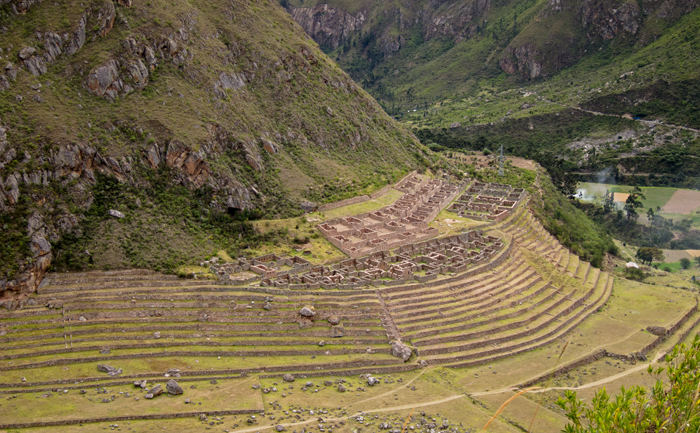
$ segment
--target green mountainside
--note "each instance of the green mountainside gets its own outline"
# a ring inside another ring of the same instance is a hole
[[[282,0],[295,19],[352,76],[396,114],[399,108],[418,108],[446,99],[474,96],[489,86],[501,91],[561,76],[561,72],[573,67],[577,70],[572,77],[561,77],[567,83],[586,70],[595,69],[595,74],[609,81],[620,75],[617,70],[627,59],[631,65],[650,66],[663,80],[677,80],[681,75],[697,77],[696,68],[687,68],[698,60],[686,54],[697,50],[697,18],[689,16],[700,3],[695,0],[631,0],[627,1],[615,0],[461,0],[457,1],[415,0],[404,2],[330,0],[326,2],[311,0]],[[617,88],[606,88],[606,92],[618,92]]]
[[[20,290],[36,284],[51,261],[61,269],[85,269],[91,266],[144,266],[162,269],[200,260],[223,247],[235,255],[240,249],[262,241],[245,219],[298,216],[304,207],[369,192],[399,178],[425,160],[425,148],[406,130],[385,114],[382,108],[316,46],[275,1],[215,1],[211,2],[106,0],[47,2],[28,0],[1,0],[0,7],[0,211],[4,228],[0,251],[4,287]],[[110,209],[123,213],[124,218],[108,216]]]

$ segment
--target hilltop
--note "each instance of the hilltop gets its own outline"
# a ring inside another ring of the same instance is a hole
[[[385,114],[378,104],[322,53],[276,2],[215,1],[196,4],[185,1],[96,0],[85,2],[3,1],[0,10],[0,55],[4,61],[0,73],[0,209],[4,226],[1,255],[3,289],[23,290],[36,285],[51,262],[63,269],[139,266],[170,270],[182,263],[201,260],[223,248],[236,255],[239,249],[262,241],[244,220],[263,217],[290,217],[322,203],[376,190],[427,161],[419,141]],[[230,236],[235,224],[225,213],[237,215],[238,236]],[[110,221],[119,221],[116,233],[107,228]]]

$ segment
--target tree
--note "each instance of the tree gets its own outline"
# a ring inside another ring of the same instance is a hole
[[[700,385],[700,335],[697,335],[689,348],[684,345],[677,346],[665,358],[668,367],[654,368],[651,364],[646,371],[656,379],[656,384],[650,389],[639,385],[628,389],[622,388],[613,401],[604,389],[596,393],[590,406],[578,399],[575,391],[566,390],[565,397],[560,398],[557,404],[564,409],[570,422],[563,431],[567,433],[635,433],[658,432],[693,433],[700,431],[700,416],[698,392]]]
[[[643,264],[646,263],[651,266],[652,261],[656,260],[657,261],[663,261],[664,257],[663,251],[657,248],[653,247],[643,247],[638,249],[636,256]]]
[[[691,265],[691,260],[687,258],[682,258],[680,261],[681,267],[684,269],[689,269]]]
[[[629,221],[633,219],[636,220],[639,216],[636,210],[643,207],[643,205],[640,199],[646,199],[639,187],[635,186],[635,187],[626,200],[624,208],[627,214],[627,220]]]
[[[647,216],[649,220],[649,221],[653,223],[655,214],[653,208],[649,208],[647,212]]]

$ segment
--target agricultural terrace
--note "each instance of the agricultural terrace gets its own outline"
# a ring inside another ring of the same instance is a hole
[[[534,427],[540,432],[559,431],[566,421],[552,401],[568,387],[592,392],[601,387],[639,382],[648,362],[656,362],[665,350],[695,333],[700,322],[696,298],[690,290],[620,280],[578,258],[551,236],[529,210],[527,195],[521,195],[505,216],[498,207],[467,206],[488,203],[486,191],[508,200],[512,192],[504,185],[469,183],[455,185],[419,178],[400,197],[417,192],[430,184],[430,192],[447,191],[450,201],[438,199],[429,214],[453,221],[432,237],[325,264],[314,261],[313,254],[283,257],[272,252],[253,260],[228,259],[207,262],[216,279],[184,279],[142,270],[132,270],[48,275],[36,295],[23,301],[20,309],[0,313],[0,393],[7,397],[0,404],[0,430],[84,432],[105,429],[199,431],[213,428],[231,432],[282,431],[310,432],[401,431],[404,426],[412,431],[473,432],[481,429],[497,408],[518,389],[529,385],[550,388],[543,394],[531,394],[517,400],[491,423],[489,432],[516,432],[526,427],[541,401]],[[404,224],[427,200],[415,199],[409,213],[378,222]],[[256,279],[242,283],[236,272],[252,273]],[[484,216],[478,220],[468,220],[465,211]],[[354,224],[353,215],[336,215]],[[437,222],[421,220],[421,228]]]

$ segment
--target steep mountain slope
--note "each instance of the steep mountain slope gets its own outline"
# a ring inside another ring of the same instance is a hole
[[[696,0],[531,0],[523,1],[461,0],[457,1],[415,0],[404,2],[330,0],[326,2],[310,0],[282,1],[297,22],[358,81],[389,106],[393,104],[411,108],[445,98],[478,93],[485,83],[513,87],[528,81],[550,77],[605,48],[613,54],[626,56],[658,39],[682,17],[696,9],[700,3]]]
[[[299,214],[303,201],[323,202],[377,188],[416,166],[422,148],[412,135],[389,118],[378,104],[322,53],[276,2],[227,0],[194,3],[183,0],[102,0],[47,2],[32,0],[1,0],[0,5],[0,151],[0,218],[4,226],[0,259],[4,276],[0,290],[31,291],[56,255],[66,268],[83,268],[89,264],[168,266],[199,259],[224,244],[232,254],[254,234],[234,231],[222,213],[255,214],[273,216]],[[133,244],[151,245],[153,256],[141,264],[131,260]],[[155,236],[134,240],[132,224]],[[108,209],[120,210],[127,218],[109,220]],[[109,245],[113,228],[123,227]],[[105,250],[100,255],[90,248]]]

